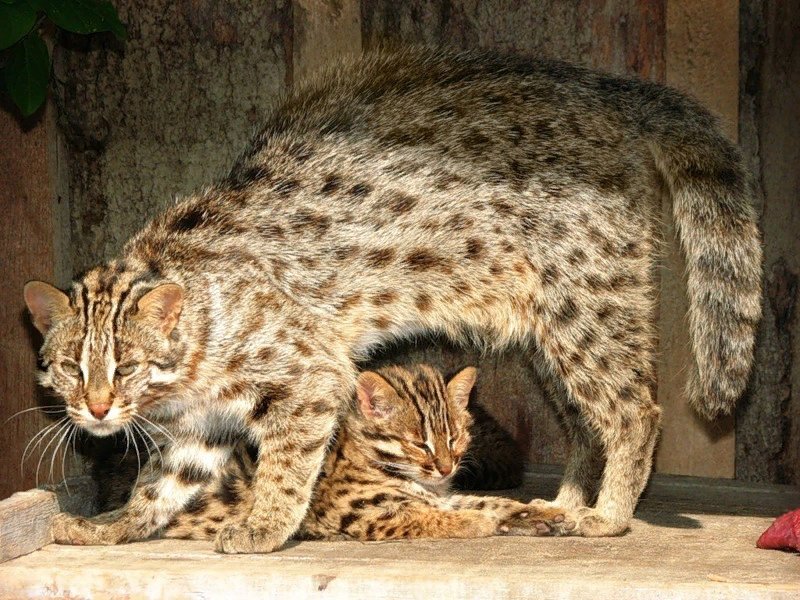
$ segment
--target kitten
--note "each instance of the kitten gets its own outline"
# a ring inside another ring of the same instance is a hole
[[[389,367],[359,374],[357,386],[357,406],[348,413],[322,470],[307,513],[296,536],[308,539],[353,539],[365,541],[405,538],[464,538],[506,534],[537,535],[549,532],[547,521],[532,518],[531,508],[520,502],[504,498],[452,495],[448,491],[449,485],[470,445],[472,418],[466,407],[477,374],[471,366],[459,372],[446,385],[439,372],[426,365],[415,365],[407,368]],[[174,519],[162,533],[163,537],[190,539],[213,539],[220,526],[248,515],[254,497],[249,486],[254,465],[246,451],[240,449],[216,482],[190,502],[185,512]]]
[[[40,281],[27,284],[24,295],[36,326],[44,335],[41,382],[62,397],[72,420],[101,437],[140,424],[170,431],[163,462],[120,510],[88,522],[60,514],[52,529],[56,542],[110,544],[145,538],[162,528],[220,472],[241,440],[258,446],[253,507],[246,519],[219,531],[215,546],[221,552],[269,552],[281,546],[302,522],[332,434],[358,379],[355,363],[380,342],[428,331],[498,349],[512,343],[527,343],[548,375],[573,448],[557,499],[534,504],[546,520],[556,507],[578,536],[618,535],[625,532],[649,475],[661,412],[653,399],[656,295],[652,279],[658,260],[660,207],[663,190],[668,190],[686,259],[693,361],[687,397],[707,417],[730,412],[747,383],[760,309],[761,247],[747,176],[739,153],[704,108],[676,92],[652,83],[614,77],[559,63],[486,54],[417,50],[370,55],[342,63],[299,86],[274,108],[265,125],[225,179],[165,211],[127,244],[120,258],[87,272],[66,294]],[[599,480],[596,506],[586,506]]]

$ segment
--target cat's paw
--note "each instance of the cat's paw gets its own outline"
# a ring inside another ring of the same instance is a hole
[[[66,513],[58,513],[53,519],[51,525],[51,532],[54,543],[68,545],[93,545],[113,543],[113,542],[104,542],[98,534],[96,525],[86,518],[73,515]]]
[[[540,535],[561,536],[603,537],[623,535],[628,529],[628,522],[615,520],[602,514],[594,508],[584,507],[573,509],[566,509],[553,502],[541,500],[533,500],[528,505],[533,511],[541,511],[545,514],[552,510],[564,516],[544,522],[546,526],[537,526]]]
[[[566,512],[557,507],[545,506],[530,506],[505,517],[499,525],[499,531],[501,535],[534,536],[568,535],[575,527],[575,522],[568,518]]]
[[[286,538],[276,535],[274,531],[263,528],[254,527],[245,523],[226,525],[217,535],[215,542],[215,550],[221,553],[236,554],[270,553],[279,548],[286,542]]]
[[[577,524],[574,535],[579,535],[585,537],[607,537],[623,535],[629,529],[629,523],[626,521],[620,521],[614,520],[602,514],[595,509],[584,507],[573,512]]]

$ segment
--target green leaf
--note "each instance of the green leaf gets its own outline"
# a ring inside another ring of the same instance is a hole
[[[59,27],[71,32],[81,34],[88,34],[109,31],[119,38],[124,39],[127,34],[125,27],[119,20],[116,10],[110,2],[97,0],[37,0],[51,21]]]
[[[18,41],[32,29],[35,23],[36,15],[35,10],[30,7],[27,3],[14,4],[0,3],[0,49],[8,48]]]
[[[41,0],[42,8],[50,20],[59,27],[68,31],[81,34],[89,34],[107,30],[102,12],[99,8],[99,3],[92,0]]]
[[[7,91],[24,116],[30,116],[43,104],[46,94],[50,71],[50,62],[47,47],[37,33],[33,32],[11,48],[9,60],[4,69],[4,75]]]
[[[115,7],[109,1],[99,2],[99,8],[102,14],[106,29],[112,33],[117,39],[122,40],[126,39],[127,35],[126,27],[120,21]]]

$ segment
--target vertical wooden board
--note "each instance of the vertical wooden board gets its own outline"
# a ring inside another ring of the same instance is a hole
[[[361,53],[361,37],[360,4],[358,0],[293,0],[293,39],[292,50],[293,72],[295,79],[301,78],[345,55]]]
[[[35,118],[22,124],[4,107],[0,112],[0,137],[3,141],[4,151],[0,166],[0,205],[3,217],[0,221],[0,299],[0,443],[0,500],[16,491],[33,487],[34,479],[30,461],[23,474],[19,469],[25,443],[49,421],[36,410],[10,418],[18,411],[34,407],[43,400],[35,385],[36,348],[40,340],[37,332],[30,326],[22,295],[23,284],[29,279],[53,280],[52,218],[51,214],[47,154],[48,133],[44,117]]]
[[[713,477],[734,477],[734,419],[729,418],[710,423],[704,422],[687,405],[684,387],[692,355],[687,330],[684,264],[676,237],[671,215],[671,202],[665,197],[662,214],[666,227],[665,233],[666,249],[662,271],[660,317],[660,353],[658,399],[664,410],[665,417],[655,465],[658,472]],[[700,3],[689,0],[669,0],[667,7],[666,81],[670,84],[694,96],[721,117],[727,134],[735,140],[738,110],[738,0],[716,0]]]
[[[800,369],[796,367],[800,351],[800,320],[798,316],[800,276],[800,103],[800,46],[797,33],[800,28],[800,3],[777,0],[742,0],[741,21],[740,141],[748,163],[755,175],[764,241],[764,313],[759,333],[753,376],[748,394],[738,406],[736,428],[736,478],[752,481],[769,481],[800,485]]]

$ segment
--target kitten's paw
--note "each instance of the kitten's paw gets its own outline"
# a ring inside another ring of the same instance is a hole
[[[257,528],[245,523],[226,525],[217,535],[215,542],[215,550],[220,553],[235,554],[270,553],[279,548],[285,543],[286,539],[265,528]]]
[[[575,523],[569,519],[564,511],[557,507],[545,506],[530,506],[504,518],[499,525],[499,532],[503,535],[532,536],[540,536],[563,535],[575,528]]]

